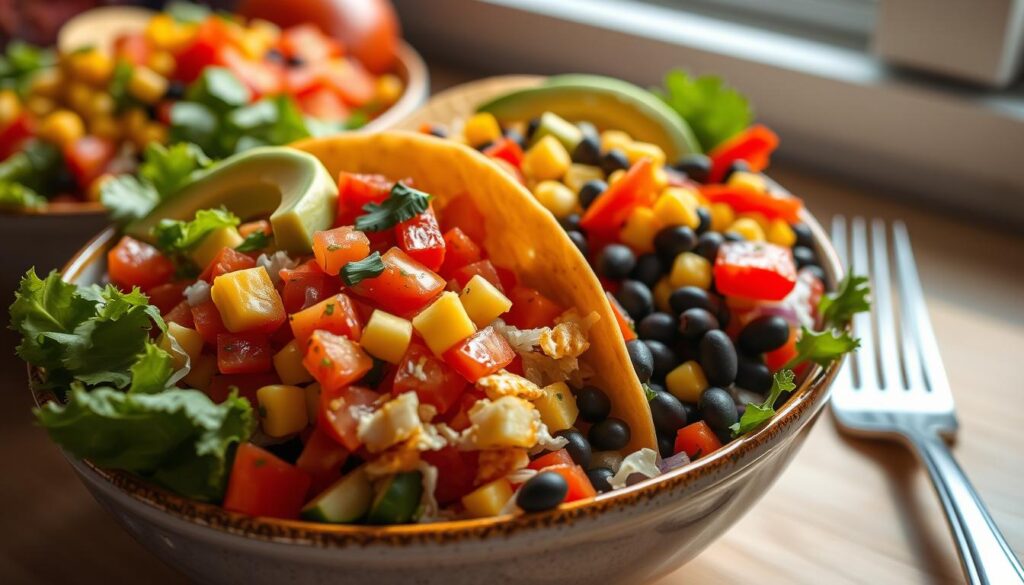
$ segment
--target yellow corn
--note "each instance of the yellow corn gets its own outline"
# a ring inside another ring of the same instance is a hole
[[[735,232],[740,235],[745,239],[749,241],[765,241],[765,233],[762,227],[755,219],[748,217],[742,217],[737,219],[725,230]]]
[[[38,130],[38,136],[44,140],[60,146],[69,145],[83,136],[85,132],[84,124],[80,116],[68,110],[57,110],[44,118]]]
[[[481,112],[473,115],[464,123],[463,134],[468,144],[474,147],[478,147],[484,144],[498,140],[502,135],[501,127],[493,114],[486,112]]]
[[[302,362],[304,355],[296,340],[292,340],[278,351],[273,358],[274,368],[282,382],[289,385],[295,385],[310,382],[314,379],[305,367]]]
[[[736,171],[731,174],[727,182],[729,186],[757,192],[763,192],[767,190],[767,185],[763,176],[759,174],[746,171]]]
[[[4,128],[21,115],[22,109],[21,103],[15,92],[11,90],[2,90],[0,93],[0,128]]]
[[[71,109],[81,113],[87,112],[91,103],[96,90],[84,82],[78,81],[72,81],[66,86],[64,95],[65,101]]]
[[[95,87],[101,87],[109,83],[113,73],[115,63],[111,57],[100,50],[94,49],[68,55],[68,69],[72,76],[85,82]]]
[[[668,391],[682,401],[696,403],[699,399],[700,395],[709,385],[701,366],[696,361],[690,360],[678,366],[666,375],[666,387]]]
[[[115,112],[116,104],[113,98],[109,93],[101,92],[95,92],[91,97],[85,113],[88,119],[92,119],[95,117],[110,117]]]
[[[583,185],[590,180],[604,180],[604,173],[599,167],[573,163],[570,166],[562,180],[569,189],[578,194]]]
[[[110,116],[93,117],[89,121],[89,128],[90,134],[113,141],[118,141],[121,137],[121,125],[117,120]]]
[[[542,388],[543,395],[539,398],[532,401],[534,405],[541,415],[541,419],[552,433],[571,428],[575,423],[579,413],[574,396],[567,385],[563,382],[558,382]]]
[[[552,135],[546,135],[528,149],[524,156],[522,167],[524,174],[529,178],[541,181],[551,179],[561,179],[568,170],[571,164],[571,158],[568,152],[559,140]]]
[[[796,235],[793,229],[785,220],[779,219],[771,220],[766,236],[767,241],[774,244],[786,247],[791,247],[795,245],[796,241]]]
[[[167,330],[161,337],[158,345],[171,356],[173,365],[176,370],[184,367],[187,358],[191,362],[197,361],[202,352],[204,341],[201,335],[195,330],[172,322],[167,324]],[[185,355],[181,355],[173,346],[172,341],[176,342]]]
[[[621,147],[630,164],[634,164],[642,158],[650,158],[658,168],[663,166],[666,160],[666,156],[663,150],[656,145],[644,142],[635,141],[627,144]]]
[[[219,312],[225,327],[231,332],[249,331],[266,327],[268,323],[276,321],[279,315],[283,318],[285,311],[280,297],[265,268],[257,267],[224,274],[216,278],[211,289],[211,297]]]
[[[151,18],[146,28],[145,35],[157,48],[173,52],[184,47],[193,37],[195,33],[195,25],[177,22],[171,15],[161,13]]]
[[[50,98],[55,98],[61,93],[62,76],[59,68],[48,68],[41,70],[34,74],[29,85],[29,93],[33,95],[39,95]]]
[[[130,94],[144,103],[148,104],[152,104],[158,101],[165,95],[168,85],[168,80],[149,68],[142,66],[137,66],[133,70],[128,85],[128,90]]]
[[[701,221],[696,211],[698,204],[696,196],[687,188],[670,187],[665,189],[656,201],[653,207],[653,212],[664,225],[681,225],[696,229]]]
[[[123,133],[127,136],[135,136],[141,133],[149,121],[145,111],[138,107],[127,110],[121,117],[121,122]]]
[[[712,219],[711,224],[711,229],[718,232],[725,232],[735,219],[735,214],[730,205],[723,203],[714,203],[708,208]]]
[[[190,258],[200,267],[204,267],[208,266],[224,247],[237,248],[244,240],[235,227],[222,227],[212,231],[204,237],[200,242],[190,253]]]
[[[501,478],[484,485],[463,497],[461,501],[467,513],[473,518],[484,518],[498,515],[506,504],[513,496],[511,485],[506,478]]]
[[[564,184],[555,180],[544,180],[537,184],[533,189],[533,193],[537,200],[557,218],[562,218],[572,213],[576,209],[578,202],[577,194]]]
[[[671,313],[671,306],[669,302],[669,298],[674,289],[672,287],[668,277],[663,277],[655,286],[652,292],[655,300],[655,305],[659,311]]]
[[[645,207],[636,207],[628,217],[624,226],[620,231],[620,240],[625,244],[633,248],[635,252],[642,254],[654,252],[654,238],[663,225],[652,208]]]
[[[690,252],[683,252],[676,257],[669,275],[669,281],[672,287],[695,286],[706,290],[710,288],[712,277],[712,267],[708,260],[697,254]]]
[[[601,151],[607,151],[616,148],[625,151],[626,148],[633,140],[626,132],[618,130],[606,130],[600,133]]]
[[[160,76],[167,77],[173,74],[176,66],[176,62],[172,53],[166,50],[159,50],[153,52],[149,57],[147,61],[148,67]]]
[[[757,212],[745,212],[736,215],[737,220],[744,218],[750,219],[756,222],[765,233],[769,229],[770,223],[764,214]]]
[[[168,140],[168,128],[156,122],[150,122],[143,129],[132,136],[133,142],[140,151],[144,150],[149,144],[153,143],[166,144]]]
[[[26,109],[34,115],[38,117],[43,117],[53,112],[57,107],[56,101],[42,96],[31,96],[26,99],[25,105]]]
[[[439,298],[412,319],[412,325],[421,336],[434,354],[440,355],[457,343],[467,338],[475,332],[476,328],[456,294],[449,291],[441,294]]]
[[[391,74],[384,74],[377,79],[375,85],[375,97],[376,101],[383,105],[390,105],[395,103],[401,96],[404,90],[404,85],[402,81],[398,76]]]
[[[397,364],[405,353],[411,340],[413,327],[411,322],[381,310],[377,309],[372,314],[363,331],[360,342],[364,350],[371,355],[390,363]]]
[[[282,437],[302,431],[309,423],[304,389],[295,386],[283,385],[266,385],[257,391],[258,410],[260,417],[261,427],[264,433],[272,437]]]
[[[478,327],[484,327],[512,308],[512,302],[496,287],[486,279],[479,275],[474,275],[467,283],[461,292],[459,299],[470,318]]]

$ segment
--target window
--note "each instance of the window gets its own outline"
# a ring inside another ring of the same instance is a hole
[[[848,34],[864,38],[868,37],[874,25],[876,0],[651,0],[652,2],[672,7],[706,12],[720,16],[733,15],[749,20],[758,19],[770,19],[781,25],[792,24],[807,28]]]

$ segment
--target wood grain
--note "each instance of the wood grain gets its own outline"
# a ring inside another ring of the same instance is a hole
[[[892,584],[962,582],[956,555],[934,495],[916,460],[899,446],[844,438],[826,413],[818,422],[795,461],[755,509],[697,559],[656,585],[707,583],[767,583]],[[976,485],[1017,555],[1024,554],[1024,509],[1020,494],[1024,463],[1019,430],[1024,427],[1024,388],[1019,367],[1024,341],[1024,276],[1024,235],[996,231],[927,209],[897,202],[897,194],[848,186],[845,181],[777,164],[772,175],[805,200],[819,219],[827,221],[834,213],[904,219],[908,224],[936,333],[956,399],[962,427],[955,454]],[[143,580],[151,585],[185,583],[185,579],[160,563],[129,538],[89,496],[44,433],[32,426],[23,370],[12,354],[11,334],[0,333],[0,367],[6,382],[0,401],[0,456],[7,464],[0,491],[0,583],[119,583]],[[431,72],[435,90],[466,79],[465,73],[435,67]]]

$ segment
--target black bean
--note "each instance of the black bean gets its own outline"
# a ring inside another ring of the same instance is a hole
[[[713,264],[716,261],[719,248],[725,240],[721,233],[715,232],[707,232],[699,236],[695,251],[699,255],[703,257]]]
[[[654,366],[653,357],[649,349],[645,343],[637,338],[626,343],[627,350],[635,373],[641,383],[647,383],[653,374]]]
[[[579,231],[568,231],[567,234],[570,239],[583,255],[585,257],[589,257],[589,246],[586,237]]]
[[[723,235],[724,240],[728,242],[740,242],[745,240],[744,236],[737,232],[733,231],[725,231]]]
[[[728,435],[730,426],[736,423],[738,419],[736,405],[730,393],[722,388],[712,386],[706,389],[701,393],[698,405],[702,419],[719,436]]]
[[[568,483],[560,474],[548,471],[539,473],[530,479],[521,487],[516,496],[516,506],[527,512],[538,512],[548,510],[556,507],[563,502],[568,492]]]
[[[671,265],[678,255],[684,252],[692,251],[696,245],[697,241],[697,237],[693,230],[686,226],[670,226],[659,230],[654,239],[655,250],[659,257],[665,265]]]
[[[687,418],[688,423],[691,424],[702,420],[701,414],[698,408],[696,403],[688,402],[683,402],[683,405],[686,412]]]
[[[669,346],[657,340],[650,339],[643,341],[652,355],[653,370],[652,379],[661,380],[680,363],[679,359]]]
[[[711,226],[712,218],[709,210],[704,207],[698,207],[697,214],[700,222],[695,231],[698,236],[708,232]]]
[[[304,448],[304,444],[297,435],[286,441],[266,446],[265,449],[290,464],[294,464],[301,454]]]
[[[186,86],[181,80],[173,80],[169,82],[164,98],[171,100],[179,100],[184,97]]]
[[[605,392],[600,389],[593,386],[586,386],[576,393],[576,402],[580,418],[587,422],[595,423],[603,421],[609,416],[611,409],[611,401]]]
[[[688,361],[699,361],[699,351],[697,346],[698,340],[691,341],[683,340],[673,348],[681,363],[684,363]]]
[[[618,170],[629,169],[629,164],[628,159],[622,150],[616,148],[612,148],[601,157],[600,163],[600,167],[606,176]]]
[[[595,272],[600,276],[616,280],[626,278],[636,265],[636,256],[629,247],[621,244],[610,244],[603,249],[598,256],[595,262]]]
[[[580,204],[583,209],[587,209],[607,188],[605,181],[598,179],[592,179],[585,182],[581,187],[578,194],[578,199]]]
[[[657,439],[658,447],[660,456],[664,459],[666,459],[674,455],[674,449],[675,437],[668,435],[658,434]]]
[[[639,321],[637,325],[637,335],[642,339],[646,339],[657,340],[666,344],[671,344],[675,341],[679,322],[677,318],[667,313],[659,312],[655,312],[648,315]]]
[[[675,437],[676,432],[687,424],[686,411],[682,403],[672,394],[666,392],[657,394],[649,403],[651,409],[652,419],[657,432]]]
[[[565,231],[580,231],[580,215],[576,213],[571,213],[566,216],[558,220],[559,223]]]
[[[541,122],[539,117],[529,119],[526,130],[526,138],[528,141],[531,140],[539,127]]]
[[[711,159],[707,156],[702,154],[690,154],[684,156],[672,166],[675,169],[686,174],[691,179],[697,182],[704,183],[708,180],[712,167]]]
[[[750,164],[745,160],[739,159],[732,162],[727,169],[721,181],[723,183],[727,183],[734,172],[750,172]]]
[[[648,384],[648,386],[652,392],[663,392],[661,393],[667,392],[666,388],[662,385],[657,383],[652,382]]]
[[[720,330],[712,330],[705,334],[699,343],[699,362],[708,381],[713,385],[727,387],[733,383],[736,377],[738,366],[738,359],[736,351],[731,340],[726,333]]]
[[[738,366],[735,384],[742,388],[762,395],[767,393],[770,389],[772,382],[772,376],[769,368],[758,360],[753,358],[741,355],[738,359]]]
[[[722,302],[719,306],[719,308],[717,312],[717,316],[719,323],[721,329],[726,329],[731,321],[731,311],[726,303]]]
[[[664,267],[657,255],[652,253],[640,255],[637,259],[636,265],[631,273],[630,277],[643,283],[653,289],[664,274]]]
[[[817,256],[813,249],[805,246],[795,246],[792,251],[798,269],[805,266],[818,264]]]
[[[573,162],[586,165],[596,166],[600,164],[601,160],[601,147],[599,137],[584,135],[571,154],[571,158]]]
[[[639,281],[630,279],[622,280],[619,290],[615,295],[620,304],[635,321],[641,320],[653,311],[654,307],[654,301],[652,292],[645,284]]]
[[[573,428],[556,432],[554,436],[559,437],[563,437],[569,442],[565,448],[572,458],[575,463],[581,466],[585,469],[589,466],[592,454],[592,449],[590,444],[584,436],[579,430]]]
[[[589,480],[595,490],[599,493],[603,493],[613,490],[612,486],[610,485],[610,481],[614,474],[611,469],[604,467],[591,469],[586,472]]]
[[[719,323],[716,317],[706,309],[694,307],[683,312],[680,316],[678,322],[678,331],[684,339],[695,342],[700,340],[707,332],[715,329],[719,329]]]
[[[596,424],[591,427],[587,437],[593,447],[600,450],[617,451],[624,448],[628,444],[631,437],[630,429],[627,423],[615,417],[610,417]]]
[[[296,55],[292,55],[286,58],[286,62],[287,66],[292,67],[300,67],[305,65],[306,61],[302,58]]]
[[[790,332],[789,323],[782,317],[775,315],[762,315],[750,321],[740,332],[738,338],[738,344],[741,349],[750,354],[757,354],[769,352],[783,346],[788,340]]]
[[[680,314],[688,309],[696,307],[704,309],[714,314],[718,312],[720,302],[717,297],[713,297],[706,291],[698,287],[692,286],[685,286],[675,290],[670,294],[669,303],[674,313]]]
[[[791,226],[796,236],[796,244],[798,245],[807,247],[813,249],[814,245],[814,239],[813,234],[810,228],[807,224],[801,222],[801,223],[792,224]]]

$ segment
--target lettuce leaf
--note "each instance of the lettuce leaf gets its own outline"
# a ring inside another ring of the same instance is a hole
[[[178,143],[166,148],[156,143],[147,147],[144,160],[139,167],[139,176],[121,175],[104,182],[101,188],[101,200],[113,220],[120,223],[126,223],[146,216],[161,202],[176,193],[198,177],[201,172],[213,163],[198,145],[190,143]]]
[[[721,78],[713,76],[692,77],[684,71],[679,69],[668,72],[664,79],[664,88],[651,89],[690,126],[705,152],[710,152],[714,147],[742,131],[750,125],[753,119],[753,113],[748,101],[742,94],[725,84]]]
[[[197,212],[194,219],[189,221],[162,219],[154,229],[154,235],[156,246],[165,252],[173,254],[186,252],[198,245],[209,233],[224,227],[237,227],[240,223],[240,219],[224,208],[201,210]]]

